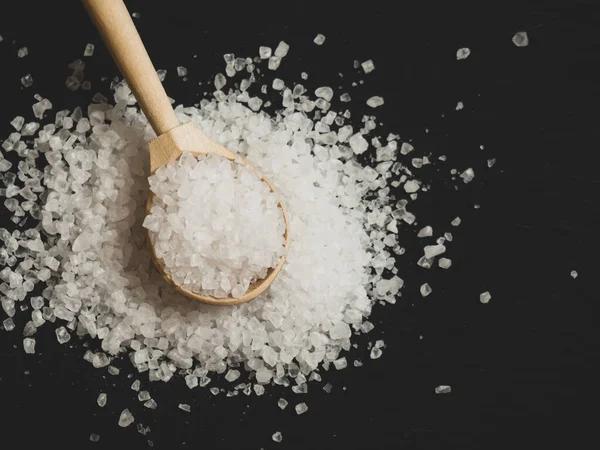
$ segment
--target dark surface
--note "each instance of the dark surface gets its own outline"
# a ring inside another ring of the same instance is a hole
[[[387,345],[381,360],[369,361],[364,348],[367,338],[357,339],[363,350],[351,352],[348,360],[364,359],[365,367],[325,374],[335,389],[328,395],[312,383],[306,397],[273,387],[262,397],[215,398],[205,389],[188,390],[182,381],[146,384],[160,405],[156,412],[144,411],[130,387],[131,364],[124,358],[116,364],[123,370],[117,378],[96,370],[81,358],[84,350],[76,338],[66,346],[58,346],[51,326],[37,332],[37,355],[24,355],[21,332],[27,313],[18,313],[14,332],[0,331],[0,407],[2,448],[11,441],[23,448],[148,448],[147,438],[158,448],[248,449],[271,448],[310,449],[539,448],[551,444],[575,446],[593,438],[600,343],[594,326],[597,317],[598,199],[600,178],[597,174],[600,35],[599,9],[590,2],[547,3],[472,7],[405,4],[395,10],[374,1],[356,8],[320,2],[321,18],[313,7],[300,3],[245,7],[201,1],[130,1],[131,10],[142,12],[137,24],[157,67],[169,69],[166,84],[169,95],[188,104],[198,100],[196,83],[224,70],[222,54],[255,55],[260,44],[275,47],[282,38],[292,46],[278,76],[299,82],[301,70],[311,73],[307,88],[339,84],[338,72],[345,73],[344,86],[356,79],[365,79],[365,86],[352,89],[352,111],[365,112],[364,100],[374,94],[384,95],[386,104],[376,112],[385,128],[413,141],[421,154],[448,155],[449,162],[423,172],[423,178],[432,177],[433,191],[416,202],[415,213],[438,231],[452,231],[455,237],[448,252],[454,263],[450,270],[426,272],[415,265],[420,247],[411,239],[399,271],[408,284],[397,305],[376,308],[371,320],[377,325],[367,340],[384,339]],[[57,109],[88,103],[94,92],[108,90],[99,78],[118,74],[78,1],[68,2],[24,2],[19,6],[0,5],[0,136],[10,133],[9,121],[17,114],[30,118],[34,92],[51,99]],[[87,41],[97,44],[96,54],[87,60],[86,78],[93,82],[92,92],[72,94],[63,87],[70,61],[80,57]],[[126,407],[153,430],[146,436],[117,426],[118,414]],[[450,168],[462,169],[473,166],[477,176],[470,185],[448,181]],[[352,60],[374,59],[377,71],[360,77],[352,68]],[[519,49],[510,42],[513,33],[527,29],[531,46]],[[190,80],[184,84],[174,75],[177,64],[188,67]],[[427,280],[435,291],[426,299],[419,298],[418,287]],[[456,49],[469,46],[473,52],[466,61],[455,61]],[[451,384],[452,394],[437,397],[432,390],[439,384]],[[18,79],[31,71],[35,86],[22,90]],[[108,392],[108,405],[102,410],[94,403],[99,392]],[[292,405],[306,400],[309,412],[297,417]],[[478,295],[488,289],[494,298],[488,305],[479,304]],[[323,48],[311,43],[318,31],[328,36]],[[291,402],[287,410],[280,412],[275,403],[281,395]],[[19,61],[17,49],[26,44],[30,55]],[[176,409],[180,401],[192,405],[192,414]],[[277,429],[284,434],[281,445],[270,440]],[[458,214],[464,223],[456,229],[448,224]],[[498,164],[487,170],[485,160],[496,156]],[[102,436],[98,444],[89,443],[90,432]],[[464,111],[453,111],[458,100],[465,103]],[[573,268],[580,273],[575,281],[568,275]],[[2,209],[2,226],[9,219]]]

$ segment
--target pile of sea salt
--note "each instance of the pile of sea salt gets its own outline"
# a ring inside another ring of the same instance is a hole
[[[385,137],[370,136],[377,126],[373,116],[352,119],[350,110],[336,112],[332,108],[333,89],[323,86],[313,96],[300,84],[286,86],[282,79],[277,86],[283,101],[276,115],[261,110],[262,99],[249,93],[251,85],[259,83],[253,70],[262,60],[226,55],[227,75],[245,74],[239,85],[223,92],[227,80],[221,74],[213,100],[203,99],[198,107],[176,107],[180,122],[192,121],[211,138],[248,159],[272,182],[286,208],[293,237],[284,268],[268,291],[249,303],[234,307],[217,307],[195,303],[175,292],[154,269],[143,226],[148,193],[148,140],[155,136],[125,85],[116,88],[115,104],[90,104],[85,115],[81,109],[57,112],[53,122],[42,125],[19,118],[12,121],[15,130],[2,145],[5,152],[16,152],[20,158],[17,175],[8,171],[12,164],[2,159],[5,205],[19,229],[0,231],[4,247],[0,250],[2,306],[11,323],[17,307],[31,303],[31,320],[25,324],[26,350],[35,352],[35,330],[47,322],[56,322],[58,342],[68,343],[72,335],[97,337],[102,349],[83,356],[96,367],[106,367],[120,352],[128,352],[135,367],[152,381],[166,381],[181,371],[189,387],[208,386],[214,373],[227,373],[225,379],[232,383],[232,394],[252,392],[251,384],[237,381],[243,367],[257,394],[272,382],[306,393],[308,381],[321,380],[320,370],[333,366],[339,370],[348,366],[344,353],[350,349],[352,333],[369,332],[374,328],[367,318],[376,302],[394,303],[404,282],[396,273],[395,256],[404,253],[397,239],[398,228],[412,225],[416,219],[408,208],[421,186],[397,160],[399,147],[404,156],[415,149],[392,134]],[[274,56],[262,47],[261,54],[273,71],[290,48],[279,45]],[[429,250],[418,263],[427,269],[445,249],[440,236],[438,247]],[[41,99],[33,108],[38,119],[53,106],[47,99]],[[389,189],[404,185],[405,197],[393,199]],[[356,158],[370,149],[374,158],[367,164]],[[29,298],[33,288],[42,283],[42,295]],[[38,221],[28,229],[28,215]],[[45,170],[35,168],[40,156]],[[382,340],[374,357],[381,356]],[[264,84],[260,93],[269,92]]]
[[[268,269],[278,265],[284,252],[285,221],[275,193],[271,191],[269,185],[261,180],[258,173],[239,160],[233,161],[218,155],[200,155],[196,157],[190,153],[183,153],[179,160],[159,169],[149,179],[150,188],[153,193],[151,210],[142,225],[149,230],[155,254],[165,271],[177,285],[191,291],[218,298],[229,297],[241,297],[248,289],[250,284],[266,276]]]

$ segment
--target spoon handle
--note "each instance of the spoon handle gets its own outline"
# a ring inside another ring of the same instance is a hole
[[[128,11],[122,0],[83,0],[84,5],[102,37],[112,56],[157,135],[163,134],[179,125],[178,121],[165,91]]]

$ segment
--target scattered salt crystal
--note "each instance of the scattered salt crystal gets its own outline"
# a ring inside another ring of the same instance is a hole
[[[431,226],[425,226],[419,231],[417,235],[420,238],[433,236],[433,230]]]
[[[300,403],[295,406],[295,410],[298,416],[304,413],[308,410],[306,403],[302,402],[304,403]]]
[[[480,294],[480,301],[481,303],[486,304],[491,300],[491,296],[489,292],[487,291]]]
[[[370,352],[370,359],[379,359],[382,355],[383,352],[382,351],[379,347],[373,347]]]
[[[214,387],[210,388],[210,390],[211,394],[215,395],[215,396],[219,394],[219,388],[215,387]]]
[[[215,88],[218,90],[220,90],[226,85],[227,81],[226,77],[222,74],[220,73],[216,75],[214,81]]]
[[[452,263],[452,262],[450,259],[446,258],[440,258],[438,261],[438,263],[439,267],[443,269],[447,269],[451,267]]]
[[[278,401],[278,407],[283,410],[288,406],[288,401],[282,398],[281,397]]]
[[[414,180],[410,180],[405,183],[404,188],[405,192],[409,193],[413,193],[419,190],[420,187],[418,182]]]
[[[373,61],[369,59],[370,60],[365,61],[362,63],[361,64],[363,71],[367,74],[375,70],[375,67]]]
[[[440,385],[435,388],[435,393],[438,394],[446,394],[451,392],[451,386],[444,385]]]
[[[147,391],[140,391],[138,394],[138,400],[142,402],[145,402],[151,399],[151,396],[149,392]]]
[[[239,371],[237,370],[230,369],[225,376],[225,378],[228,382],[232,382],[238,379],[240,376],[241,375]]]
[[[420,288],[420,292],[422,297],[427,297],[432,291],[432,289],[428,283],[424,283]]]
[[[350,102],[351,100],[351,96],[347,93],[345,93],[340,96],[340,101],[343,102]]]
[[[512,42],[518,47],[525,47],[529,45],[529,40],[527,32],[517,32],[512,38]]]
[[[378,96],[374,96],[372,97],[371,97],[367,100],[367,104],[369,107],[374,108],[378,107],[384,104],[384,101],[383,97]]]
[[[55,330],[55,335],[56,333],[57,340],[60,344],[64,344],[68,342],[71,338],[70,334],[69,334],[65,328],[66,327],[60,327]]]
[[[451,221],[451,225],[454,226],[459,226],[461,223],[461,219],[460,217],[456,217]]]
[[[107,401],[107,395],[104,393],[100,393],[97,399],[97,403],[99,407],[103,407],[106,405]]]
[[[19,49],[17,53],[18,58],[22,58],[28,55],[28,49],[27,47],[23,47]]]
[[[264,395],[265,391],[265,387],[264,386],[259,384],[255,384],[253,387],[254,390],[256,395],[259,396],[260,396]]]
[[[157,408],[157,404],[155,400],[154,399],[150,399],[144,403],[144,407],[148,408],[149,409],[155,409]]]
[[[314,42],[315,44],[320,46],[321,45],[325,42],[326,38],[323,34],[316,34],[318,35],[314,38]]]
[[[333,92],[332,88],[328,87],[320,87],[315,90],[315,95],[320,98],[322,98],[325,100],[329,102],[333,97]]]
[[[121,370],[113,366],[108,366],[108,370],[107,368],[109,374],[115,376],[119,374]]]
[[[278,78],[275,78],[273,81],[272,86],[274,90],[278,90],[279,91],[284,89],[285,88],[285,84],[284,81]]]
[[[281,41],[276,48],[274,54],[277,57],[281,58],[285,57],[288,53],[290,47],[286,42],[282,41]]]
[[[307,80],[308,78],[308,73],[304,72],[301,73],[301,77],[303,80]]]
[[[33,79],[31,75],[32,74],[27,74],[21,78],[21,84],[25,87],[30,87],[33,83]]]
[[[413,151],[414,149],[414,147],[410,144],[406,142],[403,142],[401,146],[400,152],[402,155],[406,155]]]
[[[272,435],[272,439],[273,441],[278,443],[282,442],[282,433],[278,431]]]
[[[458,102],[455,108],[456,111],[462,110],[464,106],[463,102]]]
[[[191,410],[191,409],[190,405],[186,404],[180,404],[178,405],[179,409],[180,409],[186,412],[190,412]]]
[[[98,434],[92,433],[89,438],[91,442],[98,442],[100,440],[100,436]]]
[[[272,50],[270,47],[262,46],[260,47],[259,48],[259,54],[261,59],[269,59],[272,55]]]
[[[496,162],[496,158],[491,158],[493,159],[488,159],[487,162],[487,166],[490,168],[494,166]]]
[[[273,56],[269,58],[268,67],[269,70],[275,70],[279,68],[281,62],[281,58],[277,56]]]
[[[140,384],[140,380],[134,380],[134,381],[131,386],[131,389],[135,391],[139,391],[141,383]]]
[[[468,183],[474,179],[475,175],[474,170],[471,168],[469,168],[465,170],[460,176],[465,184]]]
[[[470,49],[468,48],[461,48],[457,51],[456,58],[458,60],[463,60],[467,58],[470,54]]]
[[[571,277],[574,279],[576,279],[578,276],[578,272],[574,270],[573,269],[570,273]]]
[[[94,44],[88,43],[85,48],[84,51],[84,57],[88,57],[93,55],[95,48]]]
[[[188,72],[186,67],[182,66],[177,66],[176,70],[179,77],[183,77],[187,76]]]
[[[330,393],[332,389],[332,385],[330,383],[326,383],[323,387],[323,390],[328,393]]]
[[[35,347],[36,343],[35,339],[27,337],[28,338],[24,338],[23,343],[23,345],[25,353],[30,354],[34,354],[35,352]]]
[[[131,425],[134,421],[134,417],[128,409],[126,409],[121,412],[119,419],[118,424],[121,427],[127,427]]]
[[[345,357],[343,357],[334,361],[333,363],[336,369],[339,370],[343,369],[347,367],[347,361]]]

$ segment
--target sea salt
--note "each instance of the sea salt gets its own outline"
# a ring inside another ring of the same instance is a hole
[[[469,57],[470,53],[471,53],[469,48],[461,48],[457,50],[456,57],[457,60],[463,60]]]
[[[438,261],[438,263],[439,267],[443,269],[447,269],[451,267],[452,263],[452,262],[450,259],[446,258],[440,258]]]
[[[282,398],[281,397],[278,401],[278,407],[283,410],[288,406],[288,401]]]
[[[424,283],[420,288],[420,293],[422,297],[427,297],[432,291],[432,289],[428,283]]]
[[[367,102],[366,102],[368,106],[372,108],[376,108],[384,104],[384,100],[383,97],[377,96],[373,96],[368,99]]]
[[[463,102],[458,102],[455,108],[456,111],[462,110],[464,107],[464,106]]]
[[[24,338],[23,343],[23,345],[25,353],[30,354],[34,354],[35,352],[35,347],[36,343],[35,339],[26,337],[28,338]]]
[[[512,41],[515,46],[520,47],[525,47],[529,45],[529,40],[527,32],[518,32],[512,37]]]
[[[135,421],[134,417],[128,409],[126,409],[121,412],[118,423],[119,426],[124,428],[129,426]]]
[[[187,76],[188,72],[186,67],[180,66],[179,65],[176,69],[177,73],[179,77],[183,77]]]
[[[480,294],[480,301],[481,303],[486,304],[491,300],[491,296],[489,292],[487,291]]]
[[[361,64],[363,71],[367,74],[375,70],[375,68],[374,64],[372,60],[368,60],[361,63]]]
[[[435,388],[435,393],[438,394],[446,394],[451,393],[451,386],[444,385],[440,385]]]
[[[23,58],[28,55],[28,49],[27,47],[23,47],[19,49],[17,53],[18,58]]]
[[[314,39],[314,43],[317,45],[323,45],[324,41],[325,43],[326,37],[322,34],[317,34],[317,35]]]
[[[282,442],[282,433],[278,431],[272,435],[272,439],[273,441],[278,443]]]
[[[574,279],[576,279],[578,276],[578,272],[574,270],[573,269],[570,273],[571,277]]]
[[[178,408],[186,412],[191,412],[191,408],[190,405],[186,404],[180,404],[179,403]]]
[[[295,406],[295,410],[297,415],[300,415],[304,413],[308,410],[306,403],[302,402],[304,403],[300,403]]]
[[[99,407],[103,407],[106,405],[107,401],[107,395],[104,393],[100,393],[97,399],[97,403]]]
[[[95,48],[94,44],[88,43],[85,48],[84,51],[84,57],[88,57],[93,55]]]

